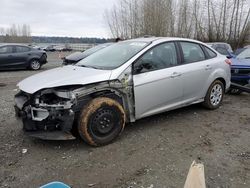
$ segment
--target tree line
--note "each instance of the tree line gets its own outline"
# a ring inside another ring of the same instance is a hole
[[[6,28],[0,28],[0,41],[3,42],[9,43],[13,42],[20,43],[27,43],[31,42],[31,31],[30,26],[26,24],[20,25],[12,24],[9,28],[5,29]]]
[[[47,36],[32,36],[32,42],[37,43],[91,43],[89,44],[103,43],[113,41],[110,39],[100,38],[90,37],[92,38],[84,37],[79,37],[81,38],[75,37],[65,37]]]
[[[31,30],[30,26],[26,24],[22,25],[20,25],[12,24],[9,28],[5,29],[6,28],[0,28],[0,42],[5,43],[88,43],[92,44],[110,42],[112,42],[116,39],[110,39],[91,37],[67,37],[47,36],[31,36]]]
[[[110,10],[106,10],[105,15],[106,20],[113,37],[120,37],[126,39],[140,37],[145,35],[177,37],[191,38],[206,42],[228,42],[235,48],[242,46],[248,41],[250,40],[250,25],[249,21],[250,7],[248,0],[119,0]]]

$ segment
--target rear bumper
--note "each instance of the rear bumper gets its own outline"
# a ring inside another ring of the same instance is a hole
[[[47,62],[47,55],[45,54],[43,54],[40,59],[40,63],[42,64],[46,64]]]

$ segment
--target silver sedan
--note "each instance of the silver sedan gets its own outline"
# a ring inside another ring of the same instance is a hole
[[[32,136],[44,139],[69,139],[76,138],[71,134],[75,129],[88,144],[98,146],[107,144],[114,140],[123,130],[126,122],[132,122],[145,117],[178,108],[197,103],[201,103],[209,109],[216,109],[221,105],[225,91],[230,87],[230,61],[202,42],[180,38],[139,38],[120,42],[105,48],[85,58],[75,65],[66,66],[43,72],[25,79],[18,84],[20,91],[15,97],[15,107],[17,115],[23,120],[23,130]]]

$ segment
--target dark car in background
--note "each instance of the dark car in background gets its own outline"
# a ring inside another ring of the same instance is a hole
[[[67,51],[72,51],[72,49],[69,44],[50,44],[52,45],[45,46],[40,49],[42,49],[47,52],[51,52],[60,51],[58,52]]]
[[[57,45],[50,45],[42,47],[42,51],[43,50],[47,52],[52,52],[56,51],[55,46]]]
[[[75,64],[81,60],[92,54],[96,52],[113,44],[114,43],[103,43],[105,44],[100,44],[87,50],[83,52],[76,52],[69,55],[63,58],[63,65]]]
[[[71,49],[70,45],[66,44],[62,45],[58,45],[54,46],[55,51],[60,51],[58,52],[67,51],[72,51],[72,47]]]
[[[1,44],[0,47],[0,70],[17,69],[23,69],[27,68],[29,69],[36,70],[40,69],[43,64],[47,63],[47,56],[45,51],[33,48],[25,45],[15,44]]]

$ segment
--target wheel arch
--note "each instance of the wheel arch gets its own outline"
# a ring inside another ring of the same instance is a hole
[[[130,121],[130,111],[126,94],[121,91],[117,89],[109,88],[105,88],[95,91],[92,92],[79,98],[79,100],[83,99],[87,99],[87,102],[88,102],[96,98],[101,97],[105,97],[110,98],[118,102],[123,108],[126,114],[126,122]],[[88,103],[83,104],[85,105]]]
[[[31,63],[31,61],[36,60],[40,61],[40,58],[38,57],[30,57],[28,60],[29,63]]]
[[[226,82],[224,78],[220,77],[214,80],[218,80],[222,82],[224,87],[224,92],[226,89]]]

